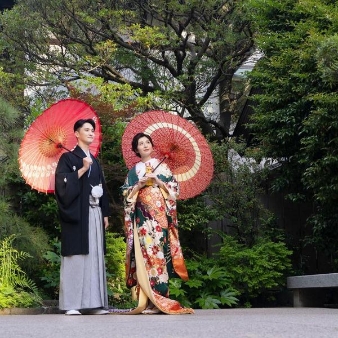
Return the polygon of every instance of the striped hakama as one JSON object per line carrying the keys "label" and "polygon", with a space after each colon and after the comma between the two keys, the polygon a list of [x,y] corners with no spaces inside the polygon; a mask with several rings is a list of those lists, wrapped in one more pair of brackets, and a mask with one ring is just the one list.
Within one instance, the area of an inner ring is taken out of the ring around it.
{"label": "striped hakama", "polygon": [[61,256],[60,280],[59,303],[60,310],[72,310],[100,308],[108,308],[108,303],[106,273],[104,256],[103,235],[102,216],[101,209],[96,202],[94,198],[90,195],[89,220],[89,254],[85,255]]}

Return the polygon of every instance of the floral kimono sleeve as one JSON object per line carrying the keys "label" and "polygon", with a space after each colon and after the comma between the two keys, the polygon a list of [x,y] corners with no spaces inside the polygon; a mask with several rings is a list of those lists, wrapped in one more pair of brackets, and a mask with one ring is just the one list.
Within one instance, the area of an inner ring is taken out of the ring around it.
{"label": "floral kimono sleeve", "polygon": [[132,232],[133,228],[133,222],[135,210],[135,205],[138,193],[134,194],[131,198],[131,194],[133,189],[135,185],[138,181],[138,176],[137,178],[135,167],[129,171],[129,172],[123,186],[121,187],[123,199],[124,211],[124,221],[125,229],[124,229],[127,237],[130,232]]}
{"label": "floral kimono sleeve", "polygon": [[135,285],[136,281],[133,277],[133,272],[136,271],[135,259],[133,249],[134,234],[133,230],[135,215],[135,206],[138,193],[137,193],[131,198],[130,196],[133,189],[138,180],[136,173],[135,166],[129,172],[126,179],[124,185],[120,188],[123,196],[124,210],[124,228],[126,239],[126,270],[125,268],[126,276],[126,283],[127,287],[131,287]]}
{"label": "floral kimono sleeve", "polygon": [[179,195],[179,185],[177,181],[166,164],[162,164],[160,172],[158,176],[164,183],[166,187],[166,190],[162,189],[161,190],[162,193],[165,199],[168,214],[170,214],[173,218],[175,224],[176,216],[176,201]]}

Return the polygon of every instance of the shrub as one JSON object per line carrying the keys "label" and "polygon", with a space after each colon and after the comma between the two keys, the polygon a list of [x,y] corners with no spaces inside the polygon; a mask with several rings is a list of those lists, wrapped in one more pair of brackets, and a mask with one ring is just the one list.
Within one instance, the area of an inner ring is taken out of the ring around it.
{"label": "shrub", "polygon": [[0,242],[0,308],[11,307],[31,307],[41,303],[42,300],[39,294],[35,283],[27,277],[25,272],[20,268],[19,261],[24,260],[31,257],[28,253],[14,249],[13,246],[13,242],[17,236],[11,235]]}
{"label": "shrub", "polygon": [[239,293],[231,287],[231,281],[227,276],[227,271],[222,267],[218,266],[217,262],[213,259],[209,259],[204,256],[199,256],[194,259],[186,260],[186,263],[189,274],[189,280],[185,283],[180,279],[174,278],[170,279],[170,292],[171,298],[178,300],[183,305],[189,307],[207,309],[215,309],[223,307],[236,305],[238,300],[236,297]]}
{"label": "shrub", "polygon": [[290,272],[291,266],[290,256],[292,252],[288,249],[283,241],[275,242],[263,238],[259,240],[251,248],[238,243],[238,241],[229,235],[223,235],[223,243],[220,249],[218,264],[224,268],[230,284],[239,291],[241,303],[248,304],[255,298],[267,291],[281,288],[285,285],[286,277],[286,273]]}
{"label": "shrub", "polygon": [[125,280],[125,262],[126,244],[124,240],[124,237],[116,233],[106,232],[106,242],[107,246],[106,261],[107,277],[108,289],[109,303],[115,307],[125,308],[129,308],[134,306],[133,302],[131,298],[131,291],[126,287]]}
{"label": "shrub", "polygon": [[45,262],[44,266],[43,266],[41,271],[42,275],[40,279],[43,283],[43,287],[45,290],[47,295],[53,299],[57,299],[59,294],[60,273],[61,255],[61,242],[56,238],[51,241],[54,248],[54,251],[49,250],[43,255]]}
{"label": "shrub", "polygon": [[24,260],[20,263],[22,267],[31,278],[40,268],[40,266],[43,262],[43,253],[50,249],[48,235],[42,227],[32,225],[23,218],[15,214],[11,209],[11,204],[3,198],[0,197],[0,241],[14,234],[15,238],[14,246],[19,251],[26,252],[35,259]]}

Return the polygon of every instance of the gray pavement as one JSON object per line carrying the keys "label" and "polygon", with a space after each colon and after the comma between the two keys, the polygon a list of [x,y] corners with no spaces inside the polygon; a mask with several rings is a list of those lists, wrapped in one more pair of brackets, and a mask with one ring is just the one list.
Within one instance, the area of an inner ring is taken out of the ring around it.
{"label": "gray pavement", "polygon": [[194,315],[121,315],[113,314],[97,316],[92,315],[70,316],[58,314],[20,315],[0,315],[0,337],[12,338],[81,338],[132,338],[136,337],[153,338],[188,338],[192,337],[201,338],[285,338],[319,338],[323,337],[338,338],[338,309],[320,308],[288,308],[231,309],[213,310],[196,310]]}

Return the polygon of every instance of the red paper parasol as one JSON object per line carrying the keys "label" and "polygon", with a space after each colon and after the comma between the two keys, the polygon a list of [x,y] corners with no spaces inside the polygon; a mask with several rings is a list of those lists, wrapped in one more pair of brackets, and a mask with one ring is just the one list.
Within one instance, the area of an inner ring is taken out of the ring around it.
{"label": "red paper parasol", "polygon": [[19,151],[19,164],[22,175],[25,180],[32,188],[44,193],[53,193],[55,185],[55,170],[59,159],[64,152],[72,150],[76,146],[77,142],[73,128],[75,122],[80,119],[93,119],[96,125],[94,142],[90,145],[90,151],[96,157],[98,154],[101,143],[101,126],[97,114],[89,105],[82,101],[70,98],[59,101],[44,111],[31,125],[27,131],[21,143]]}
{"label": "red paper parasol", "polygon": [[165,161],[169,166],[180,185],[180,199],[186,199],[197,195],[207,188],[213,176],[213,159],[211,151],[205,138],[193,124],[177,115],[162,111],[149,111],[136,116],[127,126],[122,138],[122,150],[124,159],[128,168],[132,168],[140,159],[132,150],[131,146],[133,137],[138,133],[142,132],[150,136],[154,143],[154,157]]}

